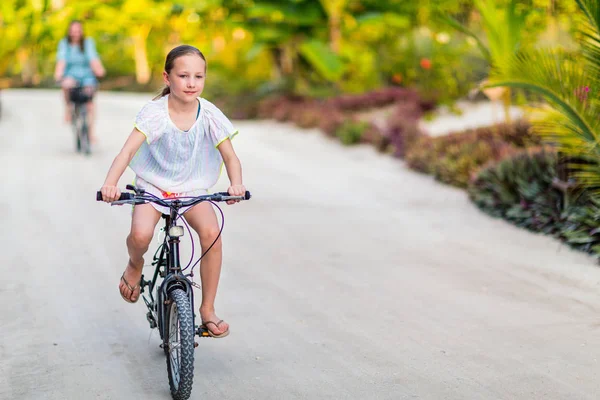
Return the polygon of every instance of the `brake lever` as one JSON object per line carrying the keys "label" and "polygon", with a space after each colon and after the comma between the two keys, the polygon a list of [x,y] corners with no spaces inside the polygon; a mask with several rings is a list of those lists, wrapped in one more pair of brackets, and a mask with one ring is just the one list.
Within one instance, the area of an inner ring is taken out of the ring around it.
{"label": "brake lever", "polygon": [[117,205],[121,205],[128,204],[137,205],[146,204],[147,202],[143,200],[133,200],[135,201],[129,200],[116,200],[118,201],[111,202],[110,205],[112,206]]}
{"label": "brake lever", "polygon": [[136,187],[136,186],[131,184],[127,184],[126,187],[127,190],[130,190],[134,191],[137,196],[140,196],[145,194],[145,189]]}

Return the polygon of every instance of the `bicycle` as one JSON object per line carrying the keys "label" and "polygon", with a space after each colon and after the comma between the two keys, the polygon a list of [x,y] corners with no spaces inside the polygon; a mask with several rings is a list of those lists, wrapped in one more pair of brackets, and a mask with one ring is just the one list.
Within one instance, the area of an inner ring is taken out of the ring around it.
{"label": "bicycle", "polygon": [[87,103],[91,101],[92,95],[87,93],[82,86],[77,86],[69,89],[69,100],[73,103],[72,120],[72,125],[74,130],[76,141],[76,152],[82,152],[87,155],[91,154],[91,149],[89,137],[89,126],[87,116]]}
{"label": "bicycle", "polygon": [[[229,200],[248,200],[252,197],[248,191],[242,196],[231,196],[226,192],[222,192],[194,197],[181,197],[173,199],[161,199],[130,184],[125,187],[135,193],[124,192],[117,201],[111,202],[111,205],[128,204],[143,204],[152,202],[169,208],[170,214],[163,214],[165,237],[155,252],[152,263],[155,269],[151,280],[145,280],[142,274],[140,285],[140,294],[148,309],[146,317],[151,329],[157,328],[162,342],[160,346],[166,355],[168,378],[172,397],[176,400],[185,400],[190,397],[193,383],[194,363],[195,336],[210,337],[207,327],[195,325],[194,300],[192,287],[201,288],[188,278],[193,275],[193,268],[212,247],[220,236],[224,226],[222,222],[219,234],[213,243],[192,266],[194,255],[194,247],[192,241],[192,255],[186,268],[181,267],[179,256],[180,239],[184,234],[184,227],[176,223],[181,216],[179,212],[181,208],[195,205],[204,201],[209,201],[219,209],[223,221],[223,211],[214,203]],[[102,201],[102,193],[98,191],[96,197],[97,201]],[[157,286],[158,277],[162,278],[162,282]],[[190,227],[184,222],[191,237]],[[190,274],[184,273],[191,266]],[[148,297],[144,294],[148,287]]]}

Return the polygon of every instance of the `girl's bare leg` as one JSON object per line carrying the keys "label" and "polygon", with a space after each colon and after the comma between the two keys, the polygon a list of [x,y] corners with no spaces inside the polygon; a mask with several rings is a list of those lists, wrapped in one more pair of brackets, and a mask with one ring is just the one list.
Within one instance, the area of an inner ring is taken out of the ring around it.
{"label": "girl's bare leg", "polygon": [[129,260],[123,276],[124,279],[130,286],[135,288],[134,292],[121,280],[119,286],[119,290],[124,297],[134,302],[139,298],[140,290],[137,286],[140,282],[144,260],[143,256],[148,249],[150,243],[154,235],[155,227],[162,215],[150,204],[144,204],[134,206],[131,228],[131,231],[127,238],[126,242],[129,255]]}
{"label": "girl's bare leg", "polygon": [[[220,319],[216,315],[214,305],[220,276],[222,259],[222,246],[221,237],[208,252],[201,261],[200,270],[202,289],[202,300],[200,308],[200,314],[203,323],[211,321],[214,322],[206,327],[214,334],[218,335],[228,331],[229,325],[224,321],[219,323]],[[219,233],[219,227],[217,218],[215,212],[210,203],[200,203],[187,211],[184,215],[186,220],[199,236],[203,254],[211,245]]]}
{"label": "girl's bare leg", "polygon": [[[92,144],[96,143],[95,128],[95,100],[93,96],[90,101],[86,105],[87,112],[87,116],[89,131],[89,137]],[[94,94],[94,87],[90,86],[85,86],[85,92],[90,96]]]}
{"label": "girl's bare leg", "polygon": [[76,82],[73,78],[67,77],[62,80],[61,85],[63,93],[65,105],[65,122],[70,123],[72,115],[72,109],[73,105],[69,100],[69,90],[76,86]]}

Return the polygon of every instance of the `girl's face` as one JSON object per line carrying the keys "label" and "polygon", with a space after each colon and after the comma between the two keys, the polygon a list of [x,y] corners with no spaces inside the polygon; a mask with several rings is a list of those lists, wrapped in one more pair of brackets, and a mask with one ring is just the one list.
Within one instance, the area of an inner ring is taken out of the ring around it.
{"label": "girl's face", "polygon": [[164,72],[163,75],[165,83],[170,86],[170,91],[173,96],[184,102],[191,102],[196,101],[196,98],[201,95],[205,84],[206,64],[204,60],[197,55],[191,54],[179,57],[173,62],[173,67],[169,73]]}
{"label": "girl's face", "polygon": [[70,35],[72,41],[77,43],[81,41],[83,35],[83,31],[82,26],[80,23],[72,23],[69,29],[69,37]]}

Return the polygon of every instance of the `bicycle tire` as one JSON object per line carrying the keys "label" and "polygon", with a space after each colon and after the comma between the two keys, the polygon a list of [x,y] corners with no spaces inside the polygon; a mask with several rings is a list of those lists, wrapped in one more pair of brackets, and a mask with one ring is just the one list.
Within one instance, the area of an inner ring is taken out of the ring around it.
{"label": "bicycle tire", "polygon": [[81,122],[80,138],[81,144],[81,148],[84,154],[88,155],[91,153],[89,137],[89,129],[87,121],[87,114],[85,110],[82,110],[80,113],[82,121]]}
{"label": "bicycle tire", "polygon": [[82,146],[82,145],[79,132],[79,121],[80,113],[77,105],[74,105],[73,111],[71,116],[73,129],[75,137],[76,147],[76,152],[81,152]]}
{"label": "bicycle tire", "polygon": [[171,393],[174,400],[185,400],[189,399],[192,390],[194,369],[194,347],[195,335],[193,315],[188,295],[184,290],[177,288],[169,292],[169,298],[171,301],[167,306],[165,325],[165,346],[168,346],[168,351],[166,359],[169,382]]}

